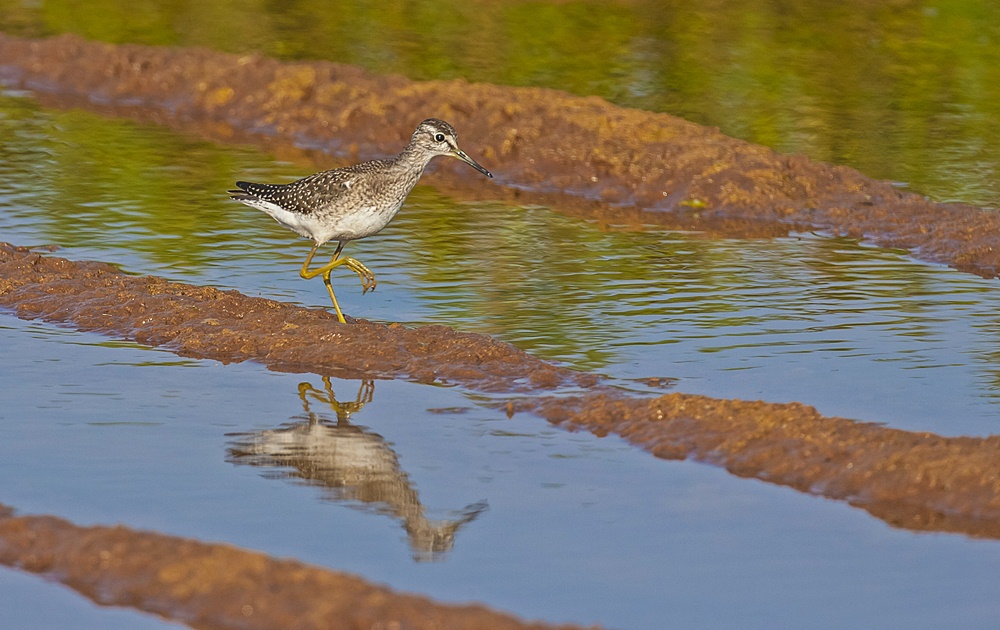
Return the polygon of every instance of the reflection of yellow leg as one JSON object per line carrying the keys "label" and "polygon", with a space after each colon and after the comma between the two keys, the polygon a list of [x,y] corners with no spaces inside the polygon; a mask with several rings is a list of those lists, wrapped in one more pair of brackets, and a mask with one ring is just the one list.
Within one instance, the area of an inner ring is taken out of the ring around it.
{"label": "reflection of yellow leg", "polygon": [[374,274],[360,262],[350,257],[338,258],[346,242],[341,241],[331,259],[327,264],[315,269],[308,269],[319,246],[314,244],[300,270],[300,276],[306,280],[321,275],[330,296],[340,322],[347,323],[337,301],[330,280],[332,270],[339,266],[344,266],[358,274],[362,284],[364,293],[375,288],[377,283]]}
{"label": "reflection of yellow leg", "polygon": [[306,395],[314,390],[309,382],[300,382],[298,388],[299,396],[302,402],[304,411],[307,413],[310,413],[309,403]]}
{"label": "reflection of yellow leg", "polygon": [[298,392],[305,412],[311,414],[308,396],[310,395],[316,400],[330,405],[331,409],[337,413],[338,421],[346,422],[351,414],[358,411],[373,400],[374,386],[373,380],[364,379],[360,386],[355,402],[341,402],[337,400],[332,388],[332,384],[329,376],[323,376],[322,380],[324,384],[325,392],[321,392],[307,382],[301,382],[298,386]]}

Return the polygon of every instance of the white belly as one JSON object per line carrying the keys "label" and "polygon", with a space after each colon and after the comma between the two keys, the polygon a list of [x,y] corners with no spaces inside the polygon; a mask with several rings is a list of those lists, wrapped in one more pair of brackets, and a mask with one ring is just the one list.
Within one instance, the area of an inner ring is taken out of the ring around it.
{"label": "white belly", "polygon": [[255,199],[241,200],[247,205],[266,212],[280,224],[302,236],[311,239],[319,245],[332,240],[344,241],[364,238],[380,231],[388,224],[398,211],[402,203],[392,208],[379,210],[373,207],[359,209],[345,216],[305,214],[291,212],[267,201]]}

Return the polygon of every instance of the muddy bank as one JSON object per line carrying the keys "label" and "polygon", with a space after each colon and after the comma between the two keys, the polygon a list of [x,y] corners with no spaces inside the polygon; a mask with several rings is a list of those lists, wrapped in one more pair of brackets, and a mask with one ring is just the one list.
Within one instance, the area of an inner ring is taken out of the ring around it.
{"label": "muddy bank", "polygon": [[935,434],[911,432],[841,418],[821,416],[814,408],[797,403],[779,404],[754,401],[722,400],[693,395],[670,394],[651,400],[642,400],[604,393],[569,399],[563,397],[521,404],[527,408],[566,428],[585,429],[601,436],[612,432],[664,459],[692,459],[718,465],[739,476],[756,478],[820,496],[848,502],[897,527],[920,531],[944,531],[1000,539],[1000,437],[943,437]]}
{"label": "muddy bank", "polygon": [[[325,310],[307,308],[154,278],[126,276],[107,264],[69,260],[4,244],[0,248],[0,305],[27,319],[41,319],[172,349],[182,355],[228,361],[255,360],[281,371],[309,372],[349,377],[404,378],[425,382],[446,381],[483,391],[520,393],[507,408],[534,412],[559,425],[586,429],[600,435],[615,433],[665,459],[692,458],[719,465],[738,475],[758,478],[856,505],[895,525],[917,530],[951,531],[1000,539],[1000,438],[947,438],[927,433],[913,433],[840,418],[829,418],[804,405],[739,401],[673,394],[650,400],[633,397],[602,384],[596,377],[549,364],[504,343],[482,335],[459,333],[440,325],[415,328],[356,320],[342,326]],[[552,398],[552,390],[570,384],[589,393],[575,398]]]}
{"label": "muddy bank", "polygon": [[194,122],[218,136],[250,134],[322,149],[349,161],[398,151],[417,122],[430,115],[445,118],[457,126],[466,149],[497,174],[495,183],[468,176],[467,167],[447,160],[433,164],[435,184],[455,195],[540,202],[611,224],[647,224],[733,236],[771,236],[793,230],[818,230],[867,238],[881,245],[908,249],[919,257],[992,278],[1000,272],[1000,215],[964,205],[940,204],[864,176],[850,168],[830,166],[726,137],[719,132],[666,115],[616,107],[597,97],[582,98],[546,89],[506,87],[457,81],[413,82],[399,76],[375,76],[355,67],[326,62],[286,63],[253,55],[238,56],[206,50],[101,44],[66,35],[44,40],[24,40],[0,34],[0,78],[7,83],[97,107],[114,107],[121,113],[182,125]]}
{"label": "muddy bank", "polygon": [[408,328],[398,324],[387,325],[348,317],[349,325],[339,325],[334,315],[324,309],[309,309],[262,298],[252,298],[235,292],[171,282],[160,278],[129,276],[106,264],[95,262],[75,262],[0,243],[0,305],[14,310],[19,317],[71,324],[79,330],[102,332],[152,346],[167,347],[182,356],[232,362],[255,360],[279,371],[316,373],[347,378],[404,378],[423,383],[458,383],[484,391],[532,391],[568,385],[587,386],[595,384],[598,378],[552,365],[483,334],[462,333],[440,325]]}
{"label": "muddy bank", "polygon": [[65,584],[99,604],[131,607],[200,629],[348,628],[465,629],[518,629],[572,628],[565,626],[522,622],[512,616],[477,605],[442,605],[423,597],[398,593],[354,576],[227,545],[207,543],[121,527],[81,527],[53,516],[14,516],[11,509],[0,504],[0,564],[36,573]]}

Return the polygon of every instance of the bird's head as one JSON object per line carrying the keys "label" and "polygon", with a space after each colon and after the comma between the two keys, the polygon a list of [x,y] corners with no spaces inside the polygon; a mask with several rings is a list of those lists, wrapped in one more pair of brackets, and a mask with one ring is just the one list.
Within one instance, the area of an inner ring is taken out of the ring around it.
{"label": "bird's head", "polygon": [[465,162],[488,177],[494,177],[489,171],[479,164],[458,147],[456,131],[450,124],[442,120],[434,118],[429,118],[420,123],[413,135],[411,141],[411,147],[415,147],[432,155],[441,155],[452,156]]}

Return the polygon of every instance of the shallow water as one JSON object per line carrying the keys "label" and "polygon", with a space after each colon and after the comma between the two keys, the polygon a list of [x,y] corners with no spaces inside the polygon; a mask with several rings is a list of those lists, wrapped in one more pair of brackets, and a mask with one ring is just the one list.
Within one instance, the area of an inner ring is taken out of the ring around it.
{"label": "shallow water", "polygon": [[[376,581],[450,601],[481,601],[528,617],[602,624],[617,628],[684,627],[990,627],[1000,613],[1000,587],[993,578],[1000,563],[997,543],[895,530],[851,507],[756,481],[738,479],[707,465],[657,460],[617,439],[558,430],[530,416],[507,417],[479,406],[462,391],[391,381],[374,383],[373,399],[346,420],[393,456],[430,520],[454,520],[465,506],[484,501],[489,507],[455,532],[453,549],[436,553],[434,562],[410,541],[405,520],[380,509],[391,503],[343,499],[344,483],[303,483],[294,467],[256,466],[233,460],[233,449],[255,436],[308,422],[299,394],[300,383],[324,393],[319,376],[272,373],[257,365],[181,360],[169,353],[0,316],[0,342],[13,360],[0,363],[0,378],[18,388],[0,412],[0,466],[5,500],[28,512],[53,512],[82,524],[124,522],[131,526],[240,545],[364,575]],[[307,399],[318,426],[332,430],[337,414],[311,393]],[[340,402],[353,401],[362,383],[333,379],[330,386]]]}
{"label": "shallow water", "polygon": [[53,630],[99,628],[103,630],[181,630],[188,627],[128,609],[103,607],[81,597],[69,588],[61,586],[40,588],[38,576],[4,568],[0,570],[0,627],[12,629]]}
{"label": "shallow water", "polygon": [[915,190],[941,200],[1000,207],[1000,4],[941,0],[895,3],[852,0],[840,3],[721,0],[710,3],[691,0],[564,1],[510,0],[446,0],[384,4],[337,0],[184,3],[148,0],[138,6],[118,0],[0,0],[0,30],[32,36],[69,32],[104,41],[203,46],[235,52],[255,52],[286,59],[324,59],[360,65],[378,73],[400,73],[415,79],[451,79],[556,88],[584,95],[596,94],[624,106],[668,112],[786,153],[804,153],[819,160],[850,165],[873,177],[908,183]]}
{"label": "shallow water", "polygon": [[[449,601],[479,601],[532,618],[634,628],[660,627],[991,627],[1000,614],[1000,546],[993,542],[896,530],[842,503],[728,475],[708,465],[658,460],[614,438],[568,433],[521,414],[510,420],[460,389],[378,381],[368,402],[340,421],[320,376],[272,373],[254,364],[227,365],[179,358],[168,352],[0,315],[2,406],[0,410],[0,500],[27,512],[52,513],[83,524],[114,522],[212,541],[223,541],[363,575],[373,580]],[[421,186],[389,230],[349,249],[379,276],[379,290],[363,297],[352,274],[337,275],[335,285],[348,314],[379,320],[446,324],[496,335],[538,355],[608,375],[621,385],[640,388],[631,378],[674,377],[677,391],[813,403],[823,412],[947,434],[998,432],[996,342],[1000,301],[996,283],[911,260],[901,253],[813,235],[768,241],[712,241],[675,233],[606,230],[541,208],[457,202]],[[297,278],[307,244],[254,210],[228,200],[224,192],[235,179],[282,180],[309,172],[308,164],[280,163],[254,150],[217,146],[158,128],[81,113],[44,110],[23,94],[0,96],[0,238],[20,244],[57,243],[66,257],[110,261],[127,270],[323,307],[327,298],[321,282]],[[373,499],[343,461],[329,461],[329,445],[347,441],[377,461],[396,494]],[[331,380],[339,407],[366,397],[363,382]]]}

